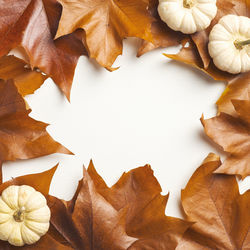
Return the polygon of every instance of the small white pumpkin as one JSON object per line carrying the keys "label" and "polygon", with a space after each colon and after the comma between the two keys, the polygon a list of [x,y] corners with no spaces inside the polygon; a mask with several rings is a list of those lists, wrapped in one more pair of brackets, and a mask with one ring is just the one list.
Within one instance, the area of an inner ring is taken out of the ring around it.
{"label": "small white pumpkin", "polygon": [[208,50],[210,55],[213,59],[214,64],[220,69],[228,72],[234,74],[250,71],[250,18],[244,16],[230,15],[226,15],[220,19],[218,23],[214,26],[210,33],[209,38]]}
{"label": "small white pumpkin", "polygon": [[49,228],[50,214],[50,210],[48,206],[47,207],[47,202],[44,196],[33,188],[29,186],[25,185],[19,186],[13,185],[6,188],[2,193],[0,200],[0,240],[8,241],[11,245],[18,246],[22,246],[25,244],[32,244],[38,241],[42,235],[46,234]]}
{"label": "small white pumpkin", "polygon": [[159,0],[158,12],[162,20],[172,29],[176,31],[180,31],[186,34],[190,34],[206,29],[210,24],[212,20],[216,15],[217,11],[216,0]]}

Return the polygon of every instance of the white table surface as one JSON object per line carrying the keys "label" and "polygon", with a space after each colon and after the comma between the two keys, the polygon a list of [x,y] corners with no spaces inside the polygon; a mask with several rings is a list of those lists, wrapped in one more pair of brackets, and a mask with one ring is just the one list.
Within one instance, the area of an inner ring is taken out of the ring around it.
{"label": "white table surface", "polygon": [[[179,206],[180,198],[180,192],[185,186],[192,174],[209,152],[214,152],[223,155],[222,151],[214,146],[204,135],[202,126],[199,120],[202,114],[207,118],[214,116],[216,112],[215,103],[224,89],[224,83],[214,81],[204,74],[193,68],[171,61],[162,55],[163,52],[176,53],[179,48],[158,49],[139,58],[135,57],[137,48],[139,44],[137,39],[127,39],[124,43],[124,54],[118,58],[115,65],[121,66],[119,70],[111,73],[101,68],[94,62],[85,57],[81,57],[77,66],[71,96],[71,103],[67,102],[50,78],[34,95],[29,95],[26,99],[33,110],[30,116],[34,118],[50,124],[48,131],[52,137],[64,145],[76,155],[72,156],[56,154],[31,160],[4,163],[3,171],[4,181],[16,176],[44,171],[52,167],[59,162],[60,164],[52,183],[50,193],[64,199],[70,199],[75,191],[78,181],[82,176],[82,165],[87,166],[92,157],[96,168],[109,185],[113,185],[123,172],[146,164],[150,164],[163,190],[163,194],[170,192],[170,197],[166,211],[167,215],[182,217]],[[250,180],[248,176],[239,186],[242,193],[250,187]]]}

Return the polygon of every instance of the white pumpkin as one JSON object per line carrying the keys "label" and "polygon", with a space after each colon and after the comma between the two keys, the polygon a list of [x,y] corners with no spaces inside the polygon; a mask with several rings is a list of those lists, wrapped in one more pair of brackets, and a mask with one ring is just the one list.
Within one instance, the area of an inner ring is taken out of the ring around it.
{"label": "white pumpkin", "polygon": [[234,74],[250,71],[250,18],[244,16],[230,15],[226,15],[220,19],[218,23],[214,26],[210,33],[209,38],[209,42],[208,47],[210,55],[213,59],[214,64],[220,69],[228,72]]}
{"label": "white pumpkin", "polygon": [[50,210],[48,206],[45,198],[42,194],[31,187],[26,185],[18,186],[13,185],[6,188],[2,193],[0,200],[0,240],[8,241],[11,245],[18,246],[22,246],[25,244],[32,244],[38,241],[42,235],[46,234],[49,228],[50,214]]}
{"label": "white pumpkin", "polygon": [[190,34],[206,29],[210,24],[212,20],[216,15],[217,11],[216,0],[159,0],[158,12],[162,20],[172,29],[176,31],[180,31],[186,34]]}

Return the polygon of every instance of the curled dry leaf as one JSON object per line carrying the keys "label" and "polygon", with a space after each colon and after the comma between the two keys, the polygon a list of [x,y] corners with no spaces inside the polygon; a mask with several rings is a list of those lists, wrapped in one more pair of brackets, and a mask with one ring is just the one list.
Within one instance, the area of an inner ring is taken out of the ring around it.
{"label": "curled dry leaf", "polygon": [[80,55],[84,54],[84,49],[80,40],[73,34],[59,39],[54,42],[53,39],[56,32],[61,13],[61,5],[55,0],[21,0],[17,1],[13,0],[0,0],[0,56],[6,55],[12,49],[21,46],[24,48],[29,58],[32,68],[37,67],[42,71],[52,78],[69,100],[70,96],[70,92],[76,64]]}
{"label": "curled dry leaf", "polygon": [[207,120],[201,119],[206,134],[215,142],[222,147],[224,151],[230,154],[220,167],[216,171],[216,173],[222,173],[238,175],[244,178],[248,175],[250,175],[250,111],[250,100],[231,100],[237,114],[236,117],[225,113],[221,113],[217,116]]}
{"label": "curled dry leaf", "polygon": [[34,93],[34,91],[38,89],[43,83],[47,78],[47,76],[36,70],[32,70],[27,64],[26,62],[14,56],[3,56],[0,60],[0,79],[7,80],[12,78],[17,88],[19,93],[23,96]]}
{"label": "curled dry leaf", "polygon": [[218,156],[211,154],[204,160],[202,165],[197,169],[182,192],[181,198],[183,208],[188,220],[194,222],[194,223],[185,233],[176,250],[197,249],[205,249],[209,250],[216,249],[232,250],[239,249],[249,249],[250,245],[250,215],[249,211],[250,207],[250,191],[248,191],[242,195],[239,194],[238,185],[235,177],[234,176],[214,174],[214,172],[221,164]]}
{"label": "curled dry leaf", "polygon": [[[9,186],[14,185],[27,185],[32,187],[43,194],[48,199],[48,194],[51,181],[55,171],[56,171],[57,166],[50,170],[42,173],[23,176],[15,178],[7,182],[3,183],[1,178],[0,193]],[[69,250],[73,248],[65,244],[59,243],[63,241],[62,235],[59,234],[51,224],[49,230],[46,235],[42,236],[40,240],[36,243],[32,245],[25,245],[22,247],[15,247],[11,245],[6,241],[0,241],[0,250],[6,250],[18,249],[27,250],[45,249],[52,250]]]}
{"label": "curled dry leaf", "polygon": [[60,144],[54,141],[46,131],[47,124],[35,120],[28,116],[31,110],[26,110],[26,106],[24,100],[18,92],[14,84],[11,80],[6,81],[0,80],[0,163],[4,161],[14,161],[18,159],[27,159],[46,155],[54,153],[64,153],[71,154],[68,150]]}
{"label": "curled dry leaf", "polygon": [[122,42],[125,37],[138,37],[147,40],[151,40],[151,34],[150,30],[153,19],[150,16],[147,9],[148,7],[148,0],[128,0],[114,1],[106,0],[102,1],[98,0],[91,1],[87,0],[75,0],[71,1],[63,0],[59,0],[63,7],[62,15],[56,37],[72,33],[74,31],[79,28],[84,29],[85,33],[83,37],[83,41],[87,48],[89,53],[89,56],[97,60],[98,63],[107,69],[112,70],[111,67],[118,55],[122,54]]}

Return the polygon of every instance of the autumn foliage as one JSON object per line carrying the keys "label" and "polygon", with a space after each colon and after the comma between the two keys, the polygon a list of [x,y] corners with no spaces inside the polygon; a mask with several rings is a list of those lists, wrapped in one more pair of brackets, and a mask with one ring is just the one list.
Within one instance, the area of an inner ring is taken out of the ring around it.
{"label": "autumn foliage", "polygon": [[[102,178],[96,171],[91,160],[87,170],[83,167],[83,176],[71,201],[65,201],[49,195],[50,184],[57,167],[42,173],[18,177],[4,183],[0,175],[0,194],[8,185],[30,185],[45,195],[52,213],[50,229],[36,244],[17,248],[10,245],[6,242],[0,240],[0,249],[37,249],[60,250],[68,249],[105,250],[155,250],[224,249],[229,250],[250,249],[250,193],[239,194],[238,186],[235,175],[244,178],[250,174],[250,72],[234,75],[222,71],[216,68],[209,55],[207,47],[209,32],[222,16],[229,14],[243,15],[250,18],[250,0],[217,0],[218,13],[207,29],[188,36],[171,30],[160,18],[157,12],[158,0],[152,0],[0,0],[0,167],[3,162],[37,157],[55,153],[72,154],[69,150],[52,139],[46,130],[47,124],[32,119],[29,115],[31,111],[23,97],[34,92],[50,77],[69,100],[74,73],[79,57],[84,55],[94,59],[98,64],[110,71],[117,70],[112,66],[117,57],[122,54],[123,40],[129,37],[136,37],[142,41],[136,56],[140,56],[156,48],[182,45],[178,54],[164,54],[169,58],[193,67],[217,81],[225,82],[226,88],[217,102],[218,111],[216,116],[209,119],[201,118],[205,134],[226,153],[225,161],[221,162],[218,156],[211,153],[193,175],[185,188],[181,193],[181,203],[185,219],[166,216],[165,211],[169,195],[161,196],[161,188],[149,165],[137,168],[123,174],[113,187],[108,187]],[[22,50],[24,60],[8,54],[13,49]]]}

